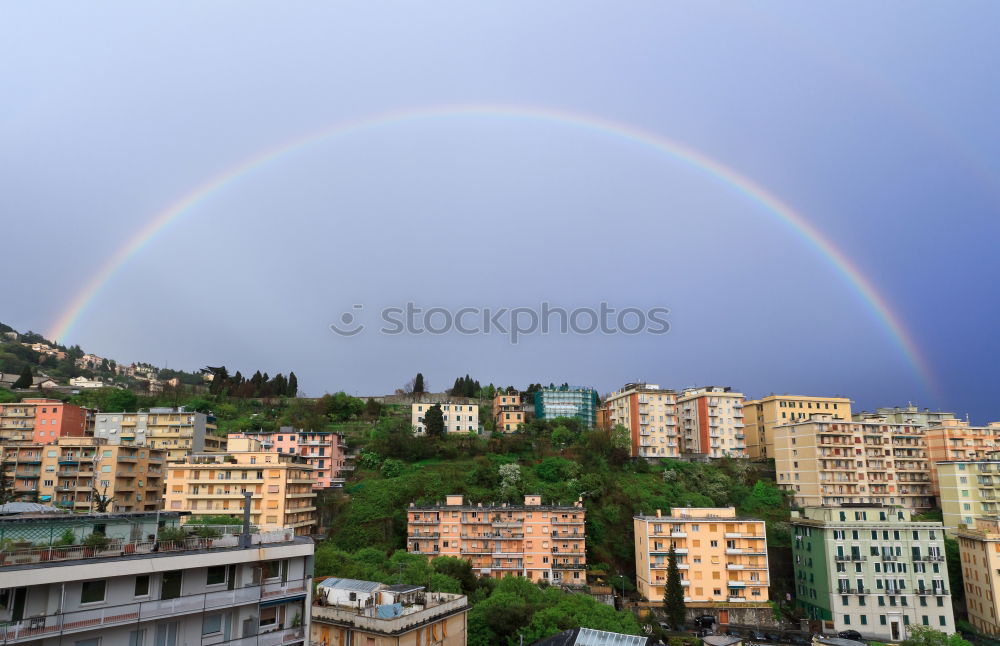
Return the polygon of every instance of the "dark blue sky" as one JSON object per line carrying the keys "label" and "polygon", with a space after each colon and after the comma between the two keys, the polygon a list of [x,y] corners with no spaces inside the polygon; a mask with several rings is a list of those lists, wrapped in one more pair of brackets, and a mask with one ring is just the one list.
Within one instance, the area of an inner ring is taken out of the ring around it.
{"label": "dark blue sky", "polygon": [[[953,3],[598,3],[576,2],[401,5],[326,3],[106,3],[49,7],[36,3],[6,4],[0,16],[0,164],[0,201],[8,276],[0,319],[22,329],[48,330],[101,265],[158,213],[208,179],[263,150],[328,125],[391,110],[456,103],[538,106],[601,116],[677,140],[755,180],[801,213],[865,273],[909,330],[940,385],[928,389],[858,293],[793,231],[714,178],[629,141],[543,121],[487,117],[400,122],[333,139],[283,157],[216,192],[154,238],[106,285],[65,340],[104,355],[192,369],[208,364],[297,373],[306,392],[388,393],[421,369],[435,389],[466,373],[494,383],[573,382],[610,390],[627,380],[644,379],[670,387],[726,383],[753,395],[781,392],[849,395],[859,408],[907,403],[952,409],[981,422],[997,419],[997,235],[1000,225],[1000,73],[995,35],[1000,6],[993,1]],[[370,315],[389,305],[531,307],[543,300],[562,306],[670,307],[672,331],[664,336],[532,336],[513,346],[502,336],[335,336],[326,327],[357,303]]]}

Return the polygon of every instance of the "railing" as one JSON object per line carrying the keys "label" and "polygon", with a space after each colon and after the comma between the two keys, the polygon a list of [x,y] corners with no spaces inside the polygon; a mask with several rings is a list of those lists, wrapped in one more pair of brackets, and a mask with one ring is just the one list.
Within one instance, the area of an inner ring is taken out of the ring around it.
{"label": "railing", "polygon": [[[48,615],[31,617],[0,626],[0,640],[7,642],[34,640],[46,637],[91,630],[107,626],[148,621],[185,614],[199,613],[215,609],[252,604],[282,596],[304,595],[308,581],[302,579],[291,581],[183,596],[172,599],[141,602]],[[301,634],[301,627],[267,634],[275,636],[256,643],[272,645],[296,640],[287,634],[297,632]]]}
{"label": "railing", "polygon": [[[396,634],[419,625],[433,618],[452,614],[468,607],[467,597],[460,596],[430,607],[389,619],[382,619],[372,616],[361,614],[358,610],[325,606],[313,605],[311,609],[312,620],[322,623],[326,621],[344,625],[352,626],[360,630],[385,634]],[[434,597],[430,593],[427,597]]]}

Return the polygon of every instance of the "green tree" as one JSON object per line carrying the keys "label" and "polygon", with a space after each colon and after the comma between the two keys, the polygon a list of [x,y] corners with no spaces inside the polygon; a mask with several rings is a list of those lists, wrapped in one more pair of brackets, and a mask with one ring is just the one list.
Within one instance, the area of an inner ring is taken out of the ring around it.
{"label": "green tree", "polygon": [[445,433],[445,429],[442,409],[439,404],[433,404],[427,411],[424,416],[424,426],[428,436],[437,437],[443,437]]}
{"label": "green tree", "polygon": [[970,642],[962,638],[960,634],[954,633],[950,635],[927,626],[920,626],[912,625],[907,628],[909,632],[909,637],[901,643],[904,646],[973,646]]}
{"label": "green tree", "polygon": [[631,433],[627,427],[618,423],[611,431],[610,434],[611,443],[614,448],[619,449],[628,450],[631,445]]}
{"label": "green tree", "polygon": [[6,389],[0,388],[0,403],[8,403],[15,402],[19,399],[16,394]]}
{"label": "green tree", "polygon": [[423,374],[418,372],[415,378],[413,388],[413,394],[421,394],[425,392],[425,384]]}
{"label": "green tree", "polygon": [[29,364],[25,364],[22,369],[19,378],[13,383],[12,388],[16,390],[21,389],[30,388],[33,382],[33,375]]}
{"label": "green tree", "polygon": [[668,622],[674,629],[679,630],[684,625],[686,610],[684,599],[684,592],[679,571],[675,549],[672,545],[668,554],[668,568],[664,599],[664,605]]}
{"label": "green tree", "polygon": [[945,552],[949,578],[949,584],[950,590],[953,600],[957,601],[961,601],[965,599],[964,592],[964,584],[958,540],[945,536],[944,540],[945,546]]}
{"label": "green tree", "polygon": [[10,502],[15,499],[15,493],[13,488],[13,484],[8,477],[5,469],[0,468],[0,505]]}
{"label": "green tree", "polygon": [[287,390],[286,394],[290,397],[296,397],[298,392],[297,378],[294,372],[289,372]]}
{"label": "green tree", "polygon": [[447,576],[459,582],[462,594],[470,595],[477,587],[477,578],[472,569],[470,560],[448,556],[440,556],[431,560],[431,565],[434,571]]}
{"label": "green tree", "polygon": [[368,419],[372,420],[376,420],[381,417],[383,406],[374,398],[369,397],[365,403],[363,411],[363,416]]}

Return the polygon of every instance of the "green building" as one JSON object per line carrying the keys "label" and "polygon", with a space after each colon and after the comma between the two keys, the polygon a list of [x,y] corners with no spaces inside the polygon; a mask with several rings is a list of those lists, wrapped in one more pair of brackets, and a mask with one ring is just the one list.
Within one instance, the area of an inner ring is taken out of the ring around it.
{"label": "green building", "polygon": [[856,630],[869,640],[900,641],[907,638],[907,625],[924,625],[951,634],[955,628],[944,547],[944,530],[942,522],[914,522],[907,509],[864,504],[835,507],[808,507],[792,514],[793,543],[792,548],[797,603],[811,619],[821,622],[822,633]]}
{"label": "green building", "polygon": [[588,426],[592,428],[596,425],[596,413],[598,405],[598,396],[596,390],[589,388],[576,388],[561,387],[557,388],[545,388],[534,393],[535,417],[542,420],[552,419],[562,417],[577,417]]}

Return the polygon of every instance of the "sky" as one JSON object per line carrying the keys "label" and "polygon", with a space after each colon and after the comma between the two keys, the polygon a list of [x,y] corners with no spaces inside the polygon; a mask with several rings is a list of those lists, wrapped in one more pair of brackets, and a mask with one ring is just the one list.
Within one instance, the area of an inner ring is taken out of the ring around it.
{"label": "sky", "polygon": [[[207,365],[297,374],[304,393],[389,394],[420,371],[436,391],[465,374],[500,385],[563,382],[610,391],[636,379],[674,388],[724,384],[752,396],[782,393],[850,396],[858,409],[908,404],[954,411],[979,423],[1000,419],[997,321],[1000,215],[1000,73],[996,2],[574,2],[344,3],[340,2],[4,3],[0,8],[0,215],[6,271],[0,321],[112,358],[191,370]],[[382,309],[409,304],[422,308],[599,308],[668,308],[669,332],[505,335],[501,333],[387,334],[380,331]],[[816,246],[761,202],[704,167],[650,144],[650,136],[669,140],[776,196],[855,267],[912,342],[909,354],[872,304]],[[332,332],[346,311],[366,328],[351,337]],[[189,197],[190,203],[147,239],[152,222]]]}

